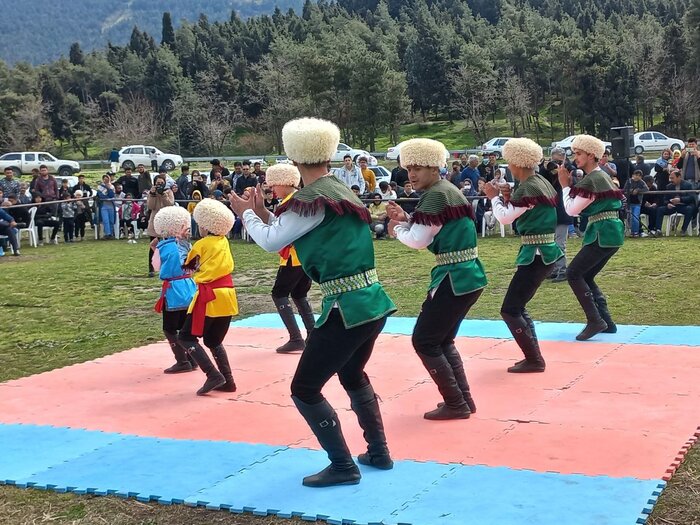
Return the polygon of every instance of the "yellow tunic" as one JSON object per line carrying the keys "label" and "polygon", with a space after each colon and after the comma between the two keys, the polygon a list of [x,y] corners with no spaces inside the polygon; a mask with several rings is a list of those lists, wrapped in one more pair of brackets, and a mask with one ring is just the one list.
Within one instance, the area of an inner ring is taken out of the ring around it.
{"label": "yellow tunic", "polygon": [[[293,245],[289,248],[289,257],[284,258],[286,257],[280,256],[279,266],[286,266],[290,257],[292,262],[292,266],[295,267],[302,266],[299,260],[295,249]],[[279,203],[282,204],[288,201],[292,197],[295,192],[292,192]]]}
{"label": "yellow tunic", "polygon": [[[188,254],[185,265],[199,255],[199,267],[193,276],[195,283],[206,283],[214,281],[233,272],[234,264],[228,240],[223,236],[208,235],[195,243]],[[206,304],[206,317],[226,317],[238,314],[237,296],[234,288],[218,288],[214,290],[216,299]],[[199,292],[196,292],[187,312],[191,313]]]}

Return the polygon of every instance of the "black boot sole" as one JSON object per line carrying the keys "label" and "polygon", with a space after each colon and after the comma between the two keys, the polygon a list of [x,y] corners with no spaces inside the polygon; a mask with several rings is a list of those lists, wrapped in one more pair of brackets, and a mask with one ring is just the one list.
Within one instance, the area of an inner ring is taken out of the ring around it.
{"label": "black boot sole", "polygon": [[436,409],[425,413],[423,417],[424,419],[438,421],[443,420],[468,419],[471,415],[471,413],[466,405],[463,409],[453,409],[444,405]]}
{"label": "black boot sole", "polygon": [[223,386],[226,382],[225,378],[221,375],[221,379],[211,378],[207,379],[204,384],[196,393],[199,397],[205,395],[219,387]]}
{"label": "black boot sole", "polygon": [[593,337],[599,333],[603,333],[608,327],[606,322],[602,320],[599,323],[593,324],[588,323],[584,329],[576,336],[576,340],[580,341],[584,341],[588,340]]}
{"label": "black boot sole", "polygon": [[358,463],[363,465],[368,466],[382,470],[389,470],[393,469],[394,463],[390,456],[387,455],[379,457],[373,457],[368,454],[370,453],[363,453],[358,456]]}

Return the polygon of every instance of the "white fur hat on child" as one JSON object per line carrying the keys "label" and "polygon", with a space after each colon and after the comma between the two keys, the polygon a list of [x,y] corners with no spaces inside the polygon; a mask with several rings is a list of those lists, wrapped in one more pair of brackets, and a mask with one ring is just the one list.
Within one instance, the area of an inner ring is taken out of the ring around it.
{"label": "white fur hat on child", "polygon": [[153,228],[158,236],[164,238],[174,237],[184,231],[191,226],[191,218],[186,209],[178,206],[167,206],[157,211],[153,221]]}
{"label": "white fur hat on child", "polygon": [[234,216],[231,210],[222,202],[210,198],[206,198],[197,203],[192,216],[199,227],[207,231],[216,235],[225,235],[232,229],[234,222]]}
{"label": "white fur hat on child", "polygon": [[298,168],[290,164],[280,163],[268,167],[265,174],[265,180],[268,186],[272,186],[274,185],[298,187],[300,182],[300,174]]}

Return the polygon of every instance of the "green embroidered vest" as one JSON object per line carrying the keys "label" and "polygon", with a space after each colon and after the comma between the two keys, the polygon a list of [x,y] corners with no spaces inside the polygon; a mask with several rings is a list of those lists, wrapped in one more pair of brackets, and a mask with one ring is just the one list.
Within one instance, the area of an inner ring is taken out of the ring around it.
{"label": "green embroidered vest", "polygon": [[411,219],[413,223],[428,225],[442,225],[441,229],[427,248],[431,252],[436,255],[436,265],[431,271],[431,279],[429,290],[437,288],[445,278],[449,278],[453,293],[457,295],[463,295],[484,288],[487,283],[484,269],[478,257],[476,232],[473,209],[461,192],[451,183],[441,179],[427,190],[421,197]]}
{"label": "green embroidered vest", "polygon": [[602,247],[607,248],[622,246],[624,241],[624,223],[620,220],[618,211],[622,208],[623,193],[616,187],[609,176],[598,167],[588,174],[577,184],[572,188],[570,193],[571,197],[581,196],[585,198],[594,198],[595,200],[581,212],[581,216],[588,218],[588,223],[584,234],[583,245],[587,245],[596,242]]}
{"label": "green embroidered vest", "polygon": [[536,174],[521,182],[510,198],[510,203],[515,207],[531,207],[517,219],[517,226],[518,232],[521,236],[521,246],[516,259],[516,264],[521,267],[533,263],[538,250],[545,265],[553,263],[564,255],[554,239],[557,222],[556,202],[557,196],[556,191],[549,182],[540,175]]}
{"label": "green embroidered vest", "polygon": [[354,193],[335,177],[327,175],[295,193],[293,197],[277,210],[277,215],[290,209],[304,216],[313,215],[324,208],[324,219],[321,224],[295,241],[294,245],[303,269],[312,280],[320,284],[323,293],[322,312],[315,326],[319,327],[324,324],[333,306],[337,305],[346,328],[352,328],[382,318],[396,311],[396,307],[378,281],[375,268],[374,250],[371,233],[368,227],[369,213]]}

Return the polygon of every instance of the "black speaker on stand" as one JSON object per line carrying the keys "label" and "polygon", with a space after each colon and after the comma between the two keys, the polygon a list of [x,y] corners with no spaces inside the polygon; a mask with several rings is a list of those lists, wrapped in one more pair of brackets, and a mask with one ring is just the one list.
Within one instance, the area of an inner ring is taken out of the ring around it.
{"label": "black speaker on stand", "polygon": [[627,180],[631,175],[632,164],[628,159],[634,156],[634,127],[630,126],[624,126],[622,127],[615,127],[611,128],[610,132],[611,150],[612,158],[617,168],[618,179],[622,189]]}

